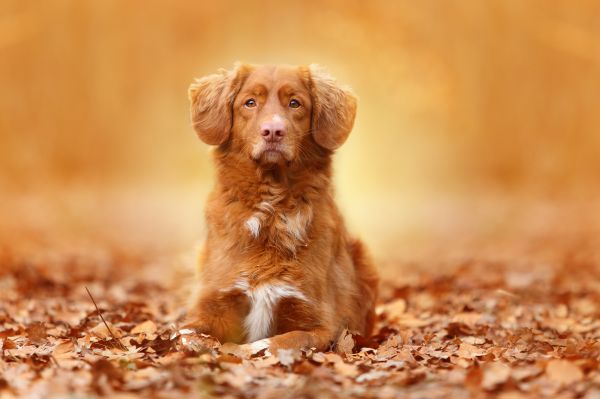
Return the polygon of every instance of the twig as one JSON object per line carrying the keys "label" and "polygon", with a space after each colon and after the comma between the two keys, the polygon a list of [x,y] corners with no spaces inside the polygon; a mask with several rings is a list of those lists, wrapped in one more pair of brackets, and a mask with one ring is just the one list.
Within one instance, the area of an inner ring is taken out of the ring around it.
{"label": "twig", "polygon": [[87,287],[85,287],[86,290],[96,309],[99,316],[103,322],[111,336],[118,343],[121,348],[122,349],[126,351],[128,350],[120,340],[116,338],[109,326],[102,315],[102,314],[91,293]]}
{"label": "twig", "polygon": [[50,357],[50,358],[58,368],[62,368],[56,359],[53,355],[48,356]]}

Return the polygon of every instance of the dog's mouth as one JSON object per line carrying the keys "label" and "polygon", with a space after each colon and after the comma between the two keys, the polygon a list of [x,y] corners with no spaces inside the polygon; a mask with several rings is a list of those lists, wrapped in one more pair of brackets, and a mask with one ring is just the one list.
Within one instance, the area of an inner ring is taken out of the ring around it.
{"label": "dog's mouth", "polygon": [[291,155],[288,149],[284,146],[279,143],[266,143],[257,148],[253,152],[253,158],[258,161],[266,163],[279,163],[291,160]]}
{"label": "dog's mouth", "polygon": [[266,148],[263,152],[261,158],[261,159],[267,163],[279,163],[285,160],[285,155],[281,148],[275,147],[271,147],[273,148]]}
{"label": "dog's mouth", "polygon": [[281,144],[277,143],[268,143],[263,146],[263,152],[277,152],[282,153],[283,151],[283,147]]}

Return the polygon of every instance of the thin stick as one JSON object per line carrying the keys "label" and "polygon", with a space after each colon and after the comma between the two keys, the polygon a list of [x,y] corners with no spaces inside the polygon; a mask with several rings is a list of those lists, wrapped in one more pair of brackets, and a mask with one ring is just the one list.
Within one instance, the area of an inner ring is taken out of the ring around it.
{"label": "thin stick", "polygon": [[50,355],[50,358],[58,368],[62,368],[56,359],[53,355]]}
{"label": "thin stick", "polygon": [[116,338],[109,326],[105,320],[91,293],[87,287],[85,287],[86,290],[96,309],[99,316],[103,322],[113,339],[119,344],[122,349],[126,351],[128,350],[120,340]]}

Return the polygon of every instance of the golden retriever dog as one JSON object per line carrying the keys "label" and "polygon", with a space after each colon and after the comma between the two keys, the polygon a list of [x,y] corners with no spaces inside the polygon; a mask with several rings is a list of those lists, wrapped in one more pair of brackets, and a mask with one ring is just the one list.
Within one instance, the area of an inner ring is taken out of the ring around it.
{"label": "golden retriever dog", "polygon": [[198,279],[189,310],[190,327],[218,338],[222,342],[246,343],[244,348],[254,353],[264,350],[273,353],[282,348],[309,348],[326,349],[345,328],[368,336],[373,329],[378,276],[361,242],[350,236],[333,198],[332,177],[332,153],[346,141],[353,126],[357,100],[349,89],[340,85],[322,69],[315,66],[301,67],[239,64],[235,68],[198,79],[189,88],[192,124],[200,139],[215,147],[216,184],[208,199],[205,210],[207,234],[200,254]]}

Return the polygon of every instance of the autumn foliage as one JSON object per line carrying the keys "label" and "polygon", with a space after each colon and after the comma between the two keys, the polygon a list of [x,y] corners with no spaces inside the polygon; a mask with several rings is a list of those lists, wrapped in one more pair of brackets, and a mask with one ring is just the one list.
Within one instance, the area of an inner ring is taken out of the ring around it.
{"label": "autumn foliage", "polygon": [[[504,398],[539,397],[595,397],[600,379],[598,368],[600,352],[598,311],[600,274],[588,250],[556,251],[556,263],[523,267],[519,261],[464,260],[431,270],[423,265],[396,263],[403,276],[400,280],[388,279],[383,283],[383,300],[379,306],[376,334],[368,339],[346,331],[327,352],[283,350],[271,356],[243,354],[240,347],[180,328],[181,308],[166,283],[166,264],[145,257],[110,253],[98,259],[56,254],[33,262],[6,249],[2,252],[0,282],[0,397],[48,397],[74,393],[115,397],[122,394],[168,397],[376,397],[483,397],[492,393]],[[92,293],[105,325],[85,287]]]}

